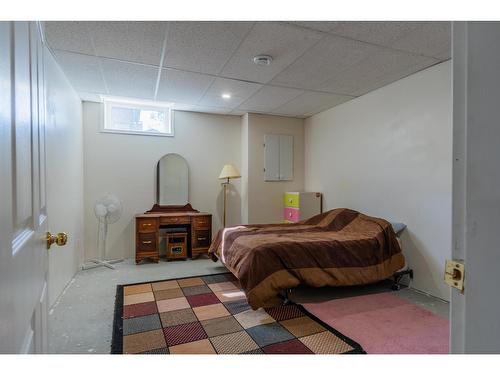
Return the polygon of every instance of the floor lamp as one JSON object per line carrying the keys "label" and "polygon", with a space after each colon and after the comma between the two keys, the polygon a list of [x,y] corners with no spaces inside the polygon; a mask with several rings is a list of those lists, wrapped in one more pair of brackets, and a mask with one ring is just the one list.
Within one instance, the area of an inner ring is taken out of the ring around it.
{"label": "floor lamp", "polygon": [[219,179],[226,179],[226,181],[222,183],[223,189],[223,227],[226,227],[226,218],[227,196],[227,187],[230,183],[230,179],[240,178],[241,176],[238,170],[231,164],[225,164],[219,176]]}

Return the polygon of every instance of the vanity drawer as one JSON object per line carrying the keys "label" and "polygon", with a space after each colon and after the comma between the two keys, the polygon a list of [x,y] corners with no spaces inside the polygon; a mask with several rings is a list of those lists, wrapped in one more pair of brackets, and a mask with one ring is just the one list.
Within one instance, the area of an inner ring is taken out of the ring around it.
{"label": "vanity drawer", "polygon": [[157,219],[155,218],[137,218],[136,224],[137,226],[137,231],[142,233],[147,232],[156,232],[157,228]]}
{"label": "vanity drawer", "polygon": [[211,217],[209,216],[196,216],[192,218],[193,225],[194,227],[201,228],[209,228],[211,225]]}
{"label": "vanity drawer", "polygon": [[156,233],[138,233],[137,236],[137,250],[141,252],[155,252],[157,249],[156,238]]}
{"label": "vanity drawer", "polygon": [[210,229],[195,229],[192,233],[192,247],[195,248],[209,248],[211,243],[211,236]]}
{"label": "vanity drawer", "polygon": [[187,216],[176,216],[170,217],[166,216],[164,217],[160,217],[160,224],[163,225],[182,224],[189,224],[190,222],[189,217]]}

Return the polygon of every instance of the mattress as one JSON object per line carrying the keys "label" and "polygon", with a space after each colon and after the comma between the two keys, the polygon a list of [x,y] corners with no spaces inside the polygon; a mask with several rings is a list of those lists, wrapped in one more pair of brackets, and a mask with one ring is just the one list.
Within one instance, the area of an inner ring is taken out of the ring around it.
{"label": "mattress", "polygon": [[389,222],[383,219],[369,216],[347,208],[339,208],[315,216],[305,221],[293,224],[246,225],[222,229],[217,233],[208,252],[220,259],[224,264],[238,279],[252,308],[269,307],[279,304],[281,300],[278,295],[282,290],[292,288],[302,284],[315,287],[358,285],[374,283],[389,277],[405,266],[405,260],[393,229]]}

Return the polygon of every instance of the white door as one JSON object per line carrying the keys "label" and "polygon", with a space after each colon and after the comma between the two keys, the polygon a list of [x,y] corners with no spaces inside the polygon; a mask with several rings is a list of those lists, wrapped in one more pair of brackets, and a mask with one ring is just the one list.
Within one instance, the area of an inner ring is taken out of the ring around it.
{"label": "white door", "polygon": [[47,249],[46,245],[47,217],[45,182],[45,139],[43,65],[41,40],[37,22],[0,22],[0,214],[0,353],[42,353],[47,351]]}
{"label": "white door", "polygon": [[453,216],[453,258],[463,260],[465,265],[465,289],[463,294],[453,288],[451,299],[451,353],[500,353],[500,301],[498,297],[500,282],[500,246],[499,235],[500,213],[500,51],[497,44],[500,39],[500,22],[459,22],[453,24]]}
{"label": "white door", "polygon": [[276,134],[270,134],[264,136],[264,169],[265,181],[280,181],[279,148],[280,136]]}
{"label": "white door", "polygon": [[264,136],[264,171],[265,181],[276,181],[293,180],[293,136],[289,135],[270,134]]}
{"label": "white door", "polygon": [[293,135],[279,135],[279,160],[280,180],[287,181],[293,180]]}

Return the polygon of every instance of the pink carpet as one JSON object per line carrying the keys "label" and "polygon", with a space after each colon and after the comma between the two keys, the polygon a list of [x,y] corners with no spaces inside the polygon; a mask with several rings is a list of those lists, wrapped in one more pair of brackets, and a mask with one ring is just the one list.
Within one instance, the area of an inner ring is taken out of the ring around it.
{"label": "pink carpet", "polygon": [[316,316],[348,337],[358,342],[368,354],[443,354],[449,352],[449,321],[417,306],[391,293],[380,293],[368,295],[334,300],[325,302],[304,304],[304,307]]}

